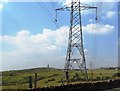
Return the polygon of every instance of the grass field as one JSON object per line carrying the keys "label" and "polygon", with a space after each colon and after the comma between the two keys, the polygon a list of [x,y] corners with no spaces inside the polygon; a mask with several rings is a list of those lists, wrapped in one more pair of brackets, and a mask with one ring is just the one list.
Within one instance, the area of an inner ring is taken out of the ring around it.
{"label": "grass field", "polygon": [[[36,72],[38,76],[37,77],[37,87],[53,86],[60,85],[61,85],[61,79],[62,77],[64,82],[66,85],[65,79],[65,75],[63,70],[52,68],[36,68],[34,69],[19,70],[17,71],[7,71],[0,73],[2,77],[2,85],[3,83],[2,89],[24,89],[29,88],[29,86],[28,81],[29,83],[28,77],[31,76],[32,76],[33,86],[34,88],[34,76]],[[93,80],[99,80],[114,79],[113,74],[117,73],[117,70],[111,69],[113,70],[97,69],[95,70],[93,70]],[[84,76],[78,71],[74,72],[76,71],[70,71],[70,79],[72,83],[83,82],[85,81]],[[80,80],[74,80],[75,73],[78,73],[79,79]],[[90,79],[91,81],[91,71],[88,70],[89,81]]]}

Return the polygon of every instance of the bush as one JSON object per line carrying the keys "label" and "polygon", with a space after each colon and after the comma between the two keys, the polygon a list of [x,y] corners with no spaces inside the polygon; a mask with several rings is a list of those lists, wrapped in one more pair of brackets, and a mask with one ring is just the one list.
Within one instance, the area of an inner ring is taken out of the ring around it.
{"label": "bush", "polygon": [[55,81],[55,78],[50,78],[52,79],[48,79],[48,82]]}
{"label": "bush", "polygon": [[116,73],[112,75],[114,76],[112,77],[120,77],[120,73]]}
{"label": "bush", "polygon": [[102,76],[101,80],[102,79],[103,80],[107,80],[111,78],[108,76]]}
{"label": "bush", "polygon": [[101,80],[101,78],[100,77],[96,77],[96,80]]}

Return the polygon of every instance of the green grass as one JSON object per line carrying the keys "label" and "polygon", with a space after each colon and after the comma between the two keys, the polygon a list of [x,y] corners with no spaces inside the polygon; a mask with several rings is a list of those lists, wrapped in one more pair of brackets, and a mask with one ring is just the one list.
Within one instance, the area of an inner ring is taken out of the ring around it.
{"label": "green grass", "polygon": [[[29,85],[28,82],[29,82],[28,79],[29,76],[32,76],[33,80],[33,88],[34,86],[34,75],[36,72],[38,76],[37,87],[52,86],[61,85],[61,79],[62,77],[65,82],[65,76],[64,71],[60,70],[61,69],[47,68],[36,68],[34,69],[21,70],[15,71],[7,71],[2,73],[2,82],[3,84],[2,89],[27,89]],[[106,78],[105,77],[113,78],[113,74],[117,73],[117,70],[109,70],[99,69],[95,69],[97,70],[93,70],[93,80],[97,80],[99,78],[101,81],[102,77]],[[76,71],[71,71],[69,72],[70,74],[70,78],[73,82],[71,83],[75,83],[73,80],[75,80],[74,79],[75,73],[78,73],[80,80],[78,81],[75,82],[79,82],[83,82],[85,80],[83,75],[78,71],[74,72]],[[91,71],[88,71],[89,81],[91,78]],[[66,82],[65,83],[66,85]]]}

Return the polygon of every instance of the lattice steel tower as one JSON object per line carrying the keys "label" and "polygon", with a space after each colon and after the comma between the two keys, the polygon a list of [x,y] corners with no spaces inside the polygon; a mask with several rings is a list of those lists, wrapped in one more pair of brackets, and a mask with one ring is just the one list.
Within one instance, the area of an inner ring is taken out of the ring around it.
{"label": "lattice steel tower", "polygon": [[[68,11],[72,12],[70,14],[70,27],[69,32],[68,47],[66,57],[65,68],[66,74],[66,78],[68,82],[69,80],[69,76],[68,71],[71,69],[75,69],[76,65],[81,71],[82,72],[83,72],[86,79],[87,81],[88,79],[88,78],[86,66],[86,62],[85,57],[83,44],[82,29],[82,21],[81,12],[82,10],[95,9],[97,12],[97,7],[89,6],[90,5],[80,3],[80,0],[78,1],[72,1],[70,5],[69,3],[68,7],[67,5],[62,8],[55,9],[57,10],[55,11],[60,10]],[[96,18],[97,20],[97,17]]]}

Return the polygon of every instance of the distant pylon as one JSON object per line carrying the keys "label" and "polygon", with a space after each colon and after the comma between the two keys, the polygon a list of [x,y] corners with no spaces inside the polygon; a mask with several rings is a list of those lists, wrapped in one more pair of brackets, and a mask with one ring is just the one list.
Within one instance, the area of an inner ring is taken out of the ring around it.
{"label": "distant pylon", "polygon": [[[55,11],[59,10],[68,11],[72,12],[70,14],[70,26],[69,33],[68,46],[67,51],[65,65],[65,69],[64,67],[66,74],[66,79],[68,83],[69,81],[69,70],[74,69],[76,69],[76,67],[77,65],[77,69],[80,69],[80,70],[84,75],[86,79],[87,80],[88,80],[88,76],[87,72],[86,63],[84,49],[83,45],[82,30],[82,21],[81,12],[82,10],[95,9],[97,13],[97,7],[89,6],[90,5],[80,3],[80,0],[75,2],[73,0],[71,3],[71,5],[70,3],[67,7],[67,5],[62,8],[55,9],[57,10]],[[96,18],[97,20],[97,17]],[[76,66],[75,65],[76,63]]]}

